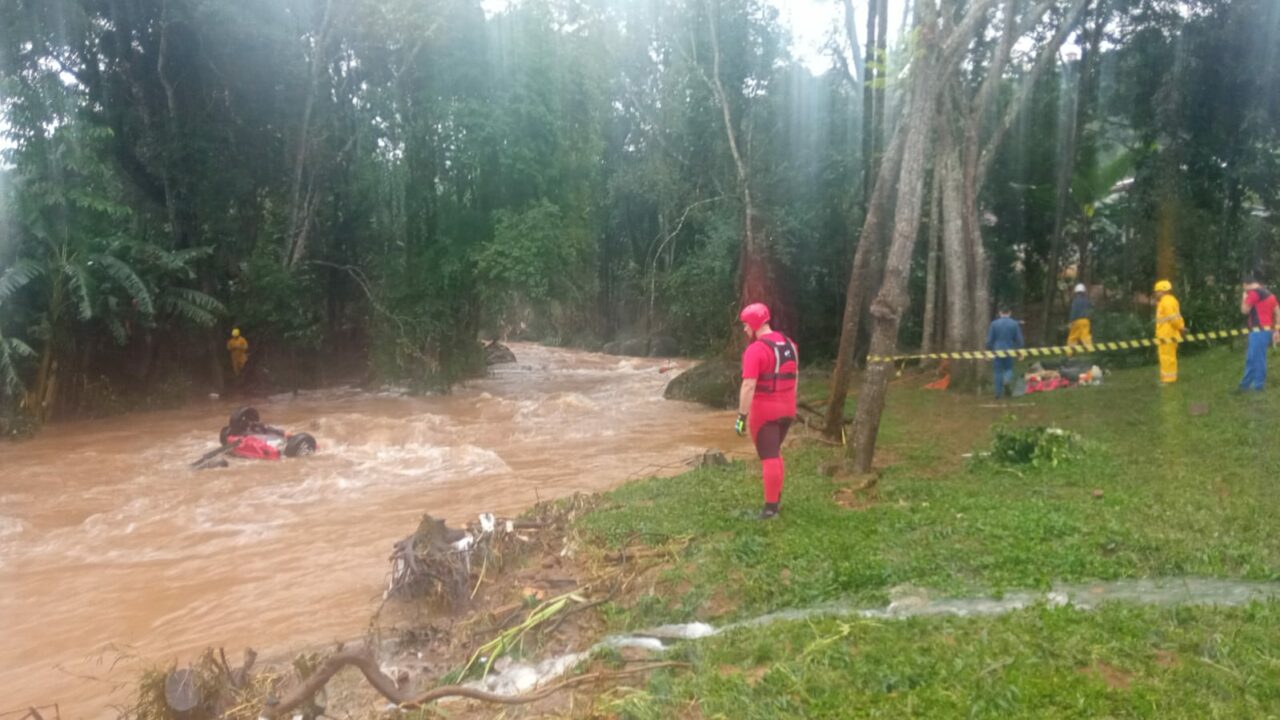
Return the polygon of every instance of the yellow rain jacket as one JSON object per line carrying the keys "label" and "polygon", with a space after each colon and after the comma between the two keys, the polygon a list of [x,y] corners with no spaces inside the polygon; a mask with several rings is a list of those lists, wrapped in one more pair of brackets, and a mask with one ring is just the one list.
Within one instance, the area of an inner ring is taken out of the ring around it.
{"label": "yellow rain jacket", "polygon": [[233,371],[236,375],[240,374],[247,362],[248,350],[249,346],[247,341],[242,335],[228,339],[227,348],[230,354],[230,358]]}
{"label": "yellow rain jacket", "polygon": [[[1181,338],[1185,329],[1185,322],[1180,313],[1180,302],[1170,293],[1165,293],[1158,303],[1156,310],[1156,339]],[[1160,363],[1161,381],[1165,383],[1177,382],[1177,343],[1159,344],[1158,349]]]}

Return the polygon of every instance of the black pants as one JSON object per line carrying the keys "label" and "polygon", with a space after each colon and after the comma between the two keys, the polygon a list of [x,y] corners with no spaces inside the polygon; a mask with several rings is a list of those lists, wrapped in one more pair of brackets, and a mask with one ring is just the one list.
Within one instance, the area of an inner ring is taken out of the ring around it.
{"label": "black pants", "polygon": [[758,457],[762,460],[780,457],[780,450],[794,418],[787,417],[767,422],[761,426],[756,435],[755,441]]}

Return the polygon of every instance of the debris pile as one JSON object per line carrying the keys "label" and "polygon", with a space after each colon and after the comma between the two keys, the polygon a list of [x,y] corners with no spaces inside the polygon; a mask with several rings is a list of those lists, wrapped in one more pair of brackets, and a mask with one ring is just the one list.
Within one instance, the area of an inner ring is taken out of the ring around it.
{"label": "debris pile", "polygon": [[422,599],[438,601],[451,610],[460,608],[472,598],[487,573],[500,571],[504,566],[534,550],[547,551],[549,544],[559,544],[558,553],[563,556],[572,552],[566,533],[568,525],[597,501],[594,497],[580,494],[561,502],[540,504],[526,517],[507,519],[486,512],[462,528],[448,528],[444,521],[426,514],[413,534],[396,543],[390,558],[391,572],[384,598],[405,600]]}

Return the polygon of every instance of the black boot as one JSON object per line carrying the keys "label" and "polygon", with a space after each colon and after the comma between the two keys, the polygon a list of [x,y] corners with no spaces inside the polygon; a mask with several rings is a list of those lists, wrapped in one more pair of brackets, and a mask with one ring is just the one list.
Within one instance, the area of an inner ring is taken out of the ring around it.
{"label": "black boot", "polygon": [[755,518],[759,520],[766,520],[775,518],[779,513],[779,503],[766,503],[763,509]]}

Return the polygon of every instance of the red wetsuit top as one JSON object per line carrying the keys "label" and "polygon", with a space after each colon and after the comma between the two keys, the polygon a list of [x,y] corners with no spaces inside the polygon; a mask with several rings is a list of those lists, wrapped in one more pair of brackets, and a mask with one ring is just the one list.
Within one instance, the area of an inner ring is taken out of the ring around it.
{"label": "red wetsuit top", "polygon": [[749,419],[753,432],[766,422],[796,416],[796,392],[798,373],[798,351],[794,343],[783,334],[775,331],[766,334],[751,342],[744,351],[742,361],[742,379],[757,379],[757,385],[750,410]]}

